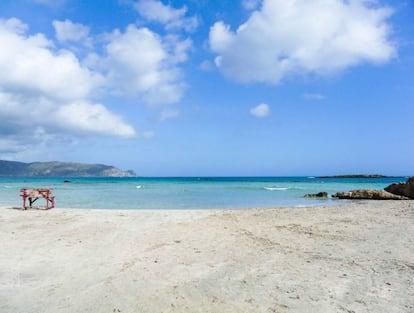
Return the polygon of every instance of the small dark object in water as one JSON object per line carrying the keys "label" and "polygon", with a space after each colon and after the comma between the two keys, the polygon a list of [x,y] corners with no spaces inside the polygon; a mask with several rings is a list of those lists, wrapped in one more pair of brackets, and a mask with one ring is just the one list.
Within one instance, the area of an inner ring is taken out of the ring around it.
{"label": "small dark object in water", "polygon": [[312,194],[307,194],[303,196],[306,198],[326,198],[328,197],[328,193],[326,192],[318,192],[320,193]]}
{"label": "small dark object in water", "polygon": [[68,180],[64,180],[64,183],[70,183],[70,181]]}

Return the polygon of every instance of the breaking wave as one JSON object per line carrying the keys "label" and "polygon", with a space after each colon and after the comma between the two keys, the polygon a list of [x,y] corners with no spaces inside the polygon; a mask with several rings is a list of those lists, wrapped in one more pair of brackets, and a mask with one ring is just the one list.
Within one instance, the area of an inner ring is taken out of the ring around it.
{"label": "breaking wave", "polygon": [[287,187],[264,187],[265,190],[274,191],[284,191],[290,189]]}

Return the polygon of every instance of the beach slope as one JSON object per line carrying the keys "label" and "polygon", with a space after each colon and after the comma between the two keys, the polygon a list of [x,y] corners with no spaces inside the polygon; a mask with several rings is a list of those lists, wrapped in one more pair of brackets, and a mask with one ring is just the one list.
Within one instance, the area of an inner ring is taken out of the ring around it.
{"label": "beach slope", "polygon": [[414,312],[414,201],[368,201],[337,206],[271,209],[176,211],[131,211],[59,209],[47,211],[34,210],[24,211],[6,208],[0,209],[0,312],[16,313],[79,312],[221,312]]}

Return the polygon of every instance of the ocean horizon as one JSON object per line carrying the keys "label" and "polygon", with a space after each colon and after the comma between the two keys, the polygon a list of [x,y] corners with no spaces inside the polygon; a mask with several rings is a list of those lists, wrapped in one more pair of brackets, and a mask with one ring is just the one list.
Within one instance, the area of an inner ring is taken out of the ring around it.
{"label": "ocean horizon", "polygon": [[[310,193],[326,192],[330,195],[340,191],[348,191],[352,189],[382,189],[390,184],[407,180],[407,176],[379,178],[323,178],[312,176],[275,177],[130,177],[126,178],[108,177],[0,177],[0,205],[8,207],[18,207],[22,205],[22,201],[19,195],[20,188],[52,188],[56,203],[56,208],[105,209],[167,210],[172,209],[231,209],[292,207],[341,204],[346,200],[331,199],[311,199],[302,197]],[[45,202],[40,198],[35,204],[41,206]]]}

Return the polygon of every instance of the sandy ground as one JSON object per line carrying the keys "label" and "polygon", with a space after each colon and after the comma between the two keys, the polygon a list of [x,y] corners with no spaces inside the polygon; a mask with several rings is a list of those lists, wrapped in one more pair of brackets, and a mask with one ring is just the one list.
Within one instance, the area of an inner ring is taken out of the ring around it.
{"label": "sandy ground", "polygon": [[414,201],[370,201],[330,207],[204,211],[117,211],[62,209],[24,211],[7,208],[0,209],[0,312],[14,313],[79,312],[110,313],[125,312],[250,312],[414,312]]}

